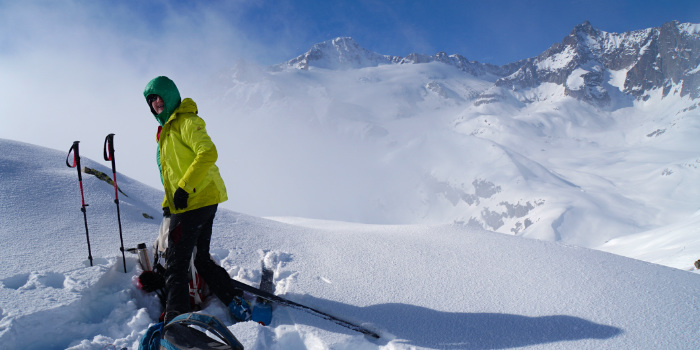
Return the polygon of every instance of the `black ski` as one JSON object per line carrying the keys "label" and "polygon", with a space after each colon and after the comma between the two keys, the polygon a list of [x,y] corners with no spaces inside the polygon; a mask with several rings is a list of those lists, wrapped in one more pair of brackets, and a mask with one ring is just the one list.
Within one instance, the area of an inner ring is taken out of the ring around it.
{"label": "black ski", "polygon": [[[266,265],[263,260],[261,264],[262,266],[262,275],[259,289],[266,292],[270,293],[274,293],[274,283],[273,285],[274,271]],[[267,300],[259,297],[258,296],[258,300],[266,301]]]}
{"label": "black ski", "polygon": [[377,339],[381,338],[379,334],[362,326],[349,322],[327,313],[289,300],[257,288],[248,285],[239,281],[233,280],[234,287],[250,293],[260,298],[266,299],[270,302],[298,309],[335,323],[339,325]]}
{"label": "black ski", "polygon": [[[264,326],[270,325],[272,320],[272,306],[270,301],[259,296],[257,296],[253,309],[251,318]],[[274,294],[274,271],[266,265],[264,259],[261,262],[261,281],[259,287],[259,289],[267,293]]]}

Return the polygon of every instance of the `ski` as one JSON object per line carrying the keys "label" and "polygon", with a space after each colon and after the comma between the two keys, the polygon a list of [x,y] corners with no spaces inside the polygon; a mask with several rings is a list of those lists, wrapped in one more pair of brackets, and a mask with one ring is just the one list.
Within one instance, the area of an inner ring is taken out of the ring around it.
{"label": "ski", "polygon": [[[273,282],[274,272],[271,268],[267,267],[263,260],[262,265],[262,275],[259,289],[266,292],[270,293],[274,293],[274,286]],[[260,299],[262,298],[257,298]],[[266,299],[261,299],[264,300]]]}
{"label": "ski", "polygon": [[[272,306],[270,301],[259,296],[257,296],[253,309],[251,318],[264,326],[270,325],[272,318]],[[274,271],[266,265],[264,259],[261,262],[262,272],[261,281],[258,289],[271,294],[274,294]]]}
{"label": "ski", "polygon": [[306,312],[334,323],[349,329],[356,331],[372,338],[379,339],[380,335],[373,331],[361,326],[347,321],[322,311],[292,301],[278,296],[255,287],[250,286],[242,282],[236,280],[232,280],[233,286],[256,296],[267,300],[272,303],[290,307]]}

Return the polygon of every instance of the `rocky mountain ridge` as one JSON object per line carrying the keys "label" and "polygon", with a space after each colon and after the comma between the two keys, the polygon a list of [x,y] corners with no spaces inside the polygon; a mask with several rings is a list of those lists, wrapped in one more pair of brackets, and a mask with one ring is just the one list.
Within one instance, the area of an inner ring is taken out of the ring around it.
{"label": "rocky mountain ridge", "polygon": [[[560,42],[553,45],[539,56],[526,60],[525,64],[516,72],[497,81],[495,85],[507,87],[514,90],[532,88],[544,83],[554,83],[565,87],[567,95],[599,105],[606,105],[610,103],[611,89],[617,88],[626,94],[639,98],[648,98],[648,92],[654,89],[664,88],[664,94],[668,93],[673,85],[682,86],[681,96],[690,95],[693,99],[700,96],[700,82],[697,75],[700,70],[700,26],[675,22],[668,22],[661,27],[634,31],[621,34],[609,33],[596,29],[588,21],[574,28],[572,32]],[[608,83],[611,72],[626,71],[623,86],[612,86]]]}
{"label": "rocky mountain ridge", "polygon": [[384,64],[417,64],[435,62],[440,62],[454,66],[463,71],[478,77],[483,77],[490,74],[497,78],[511,74],[521,67],[523,61],[500,66],[472,61],[459,54],[449,55],[444,52],[439,52],[434,55],[429,55],[414,53],[410,54],[405,57],[379,54],[370,51],[362,47],[351,37],[339,37],[334,39],[313,45],[311,49],[305,53],[282,64],[273,67],[277,69],[289,68],[307,70],[311,67],[329,69],[346,69],[374,67]]}
{"label": "rocky mountain ridge", "polygon": [[[650,90],[663,89],[666,96],[673,86],[680,87],[682,96],[700,97],[700,24],[669,22],[658,28],[651,28],[621,33],[609,33],[595,28],[587,21],[573,28],[571,33],[538,56],[501,66],[469,60],[459,54],[449,55],[441,51],[433,56],[415,53],[404,57],[378,54],[363,48],[350,37],[341,37],[314,45],[308,52],[276,67],[280,68],[307,69],[311,67],[330,69],[351,69],[391,64],[419,64],[433,62],[440,62],[454,66],[465,72],[481,79],[493,82],[495,87],[500,87],[512,91],[527,91],[549,82],[564,87],[566,95],[599,106],[608,106],[611,101],[611,94],[620,92],[638,99],[646,99]],[[624,79],[617,83],[611,82],[611,76],[624,74]]]}

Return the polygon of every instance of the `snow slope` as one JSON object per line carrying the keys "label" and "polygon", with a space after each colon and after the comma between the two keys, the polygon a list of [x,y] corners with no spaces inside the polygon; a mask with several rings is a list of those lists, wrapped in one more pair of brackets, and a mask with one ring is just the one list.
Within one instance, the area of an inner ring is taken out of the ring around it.
{"label": "snow slope", "polygon": [[[258,218],[221,209],[217,215],[212,253],[235,279],[254,284],[260,280],[259,262],[262,256],[275,262],[276,294],[367,325],[383,334],[380,340],[372,340],[294,309],[276,308],[272,326],[263,327],[251,322],[233,324],[223,305],[212,297],[203,311],[220,318],[248,349],[499,349],[512,348],[553,349],[694,349],[700,347],[700,331],[694,322],[700,315],[700,278],[698,274],[564,244],[510,236],[460,224],[371,225],[295,218]],[[88,222],[95,266],[89,267],[76,170],[65,167],[66,153],[8,140],[0,140],[0,251],[4,252],[0,274],[0,349],[109,349],[136,348],[138,339],[159,314],[157,298],[140,292],[133,281],[140,271],[135,256],[127,256],[128,272],[123,274],[112,186],[90,175],[84,175]],[[127,196],[120,197],[125,246],[132,247],[141,242],[151,243],[156,237],[162,193],[118,173],[118,183]],[[82,164],[110,174],[106,166],[83,157]],[[612,241],[627,247],[641,242]]]}
{"label": "snow slope", "polygon": [[[203,118],[216,127],[210,132],[220,148],[219,163],[223,175],[235,193],[229,207],[257,216],[293,216],[376,224],[424,224],[469,223],[500,233],[564,243],[636,257],[645,255],[605,245],[610,240],[651,231],[663,233],[692,218],[700,206],[700,174],[698,101],[681,94],[681,86],[649,91],[647,100],[636,100],[620,91],[620,77],[612,73],[606,78],[612,103],[607,109],[566,96],[566,86],[549,83],[518,91],[502,88],[441,62],[414,64],[391,64],[343,70],[316,68],[267,71],[251,63],[240,63],[205,95],[213,99],[201,101]],[[689,271],[700,257],[700,244],[694,231],[677,232],[686,250],[655,262]]]}

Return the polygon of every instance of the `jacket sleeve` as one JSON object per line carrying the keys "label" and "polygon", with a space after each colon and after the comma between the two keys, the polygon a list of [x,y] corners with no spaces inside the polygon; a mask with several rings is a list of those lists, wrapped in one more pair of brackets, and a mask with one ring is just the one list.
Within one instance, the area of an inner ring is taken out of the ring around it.
{"label": "jacket sleeve", "polygon": [[215,163],[218,157],[217,149],[206,131],[205,122],[200,118],[196,116],[187,119],[182,125],[181,136],[184,143],[191,149],[194,154],[194,159],[178,183],[178,186],[182,188],[190,194],[196,191],[196,188],[208,174],[209,170]]}

